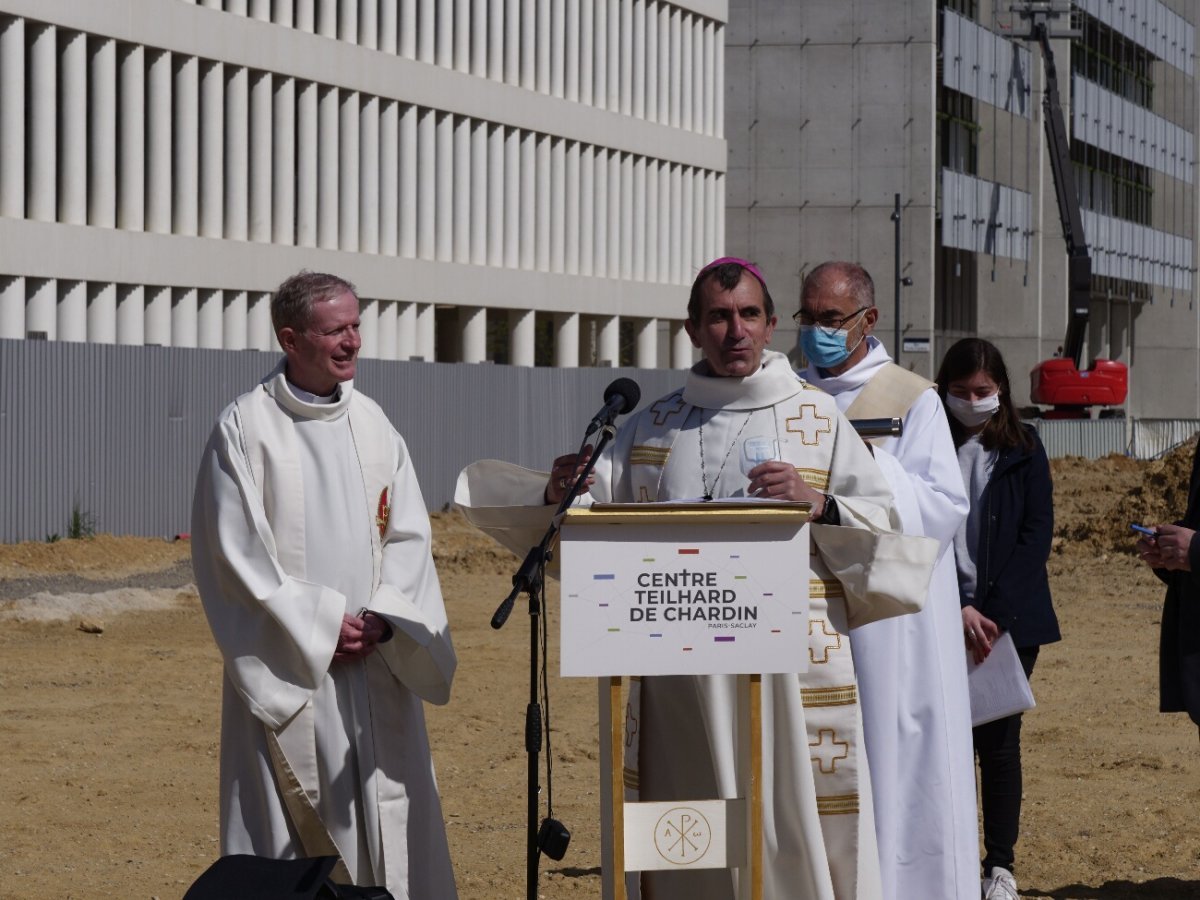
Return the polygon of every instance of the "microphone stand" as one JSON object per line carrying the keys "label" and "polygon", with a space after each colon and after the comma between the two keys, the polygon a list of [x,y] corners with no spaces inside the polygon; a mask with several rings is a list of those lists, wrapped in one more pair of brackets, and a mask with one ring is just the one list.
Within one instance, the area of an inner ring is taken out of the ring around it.
{"label": "microphone stand", "polygon": [[[538,816],[539,794],[539,755],[542,744],[542,715],[538,692],[539,649],[538,642],[539,619],[541,615],[546,563],[552,558],[551,545],[559,530],[562,516],[580,493],[602,451],[617,432],[610,419],[603,427],[591,457],[560,504],[545,534],[539,543],[530,550],[512,580],[513,589],[496,610],[491,620],[491,626],[497,630],[505,624],[520,593],[527,593],[529,597],[530,634],[529,695],[525,721],[525,743],[528,760],[527,799],[527,900],[537,900],[538,870],[540,853]],[[560,848],[565,853],[565,841]]]}

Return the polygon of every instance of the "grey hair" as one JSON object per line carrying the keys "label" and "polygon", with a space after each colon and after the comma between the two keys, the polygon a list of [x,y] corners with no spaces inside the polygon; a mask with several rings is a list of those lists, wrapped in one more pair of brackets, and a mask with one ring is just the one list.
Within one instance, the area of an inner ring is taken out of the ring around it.
{"label": "grey hair", "polygon": [[805,276],[800,295],[801,301],[815,293],[822,287],[835,285],[839,282],[844,283],[859,307],[875,307],[874,283],[869,273],[861,266],[855,263],[844,261],[827,261],[817,266]]}
{"label": "grey hair", "polygon": [[273,327],[277,334],[286,326],[300,331],[311,322],[313,306],[317,303],[333,299],[343,293],[349,293],[357,297],[357,293],[353,284],[335,275],[304,270],[286,279],[277,289],[272,298],[270,308]]}

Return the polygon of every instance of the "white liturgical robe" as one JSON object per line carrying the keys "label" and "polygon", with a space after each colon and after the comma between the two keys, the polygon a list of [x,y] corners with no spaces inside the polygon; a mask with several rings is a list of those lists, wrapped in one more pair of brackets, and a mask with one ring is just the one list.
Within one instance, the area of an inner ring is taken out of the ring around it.
{"label": "white liturgical robe", "polygon": [[[192,527],[193,561],[203,605],[224,662],[220,795],[222,855],[242,853],[278,858],[337,854],[344,864],[334,875],[357,884],[385,885],[396,898],[454,898],[456,894],[421,702],[446,703],[456,664],[438,580],[431,556],[429,521],[405,444],[378,406],[344,382],[333,404],[304,402],[287,384],[281,364],[262,384],[236,400],[219,418],[203,457],[196,486]],[[332,662],[344,613],[356,616],[365,607],[385,619],[394,633],[366,659]]]}
{"label": "white liturgical robe", "polygon": [[[763,679],[764,895],[779,900],[848,900],[881,896],[867,770],[861,746],[853,660],[847,635],[851,626],[915,610],[923,600],[936,550],[935,542],[893,534],[890,493],[878,466],[827,395],[799,381],[782,354],[766,352],[762,368],[746,378],[711,377],[704,362],[693,368],[684,388],[658,400],[623,424],[613,445],[598,462],[591,495],[598,500],[640,501],[744,495],[748,480],[741,458],[748,439],[773,447],[778,458],[791,463],[812,487],[836,497],[842,524],[811,526],[816,551],[811,558],[809,645],[796,650],[808,655],[808,671],[800,676],[768,676]],[[637,778],[642,800],[698,799],[737,796],[737,691],[733,676],[674,676],[641,678]],[[484,460],[460,474],[456,498],[473,522],[522,553],[540,537],[532,509],[514,510],[509,503],[539,504],[547,475]],[[723,900],[739,896],[736,873],[724,869],[642,873],[642,897]]]}
{"label": "white liturgical robe", "polygon": [[[911,407],[898,390],[879,390],[863,417],[903,417],[903,435],[876,440],[876,458],[891,483],[906,534],[923,534],[939,541],[939,554],[925,608],[917,615],[877,622],[850,633],[857,664],[866,744],[871,770],[884,897],[888,900],[962,900],[978,898],[980,876],[971,723],[958,588],[952,540],[969,506],[946,417],[936,390],[919,386]],[[868,384],[893,364],[882,344],[872,337],[866,358],[844,374],[825,376],[812,366],[800,375],[833,395],[840,410],[854,418],[860,415],[852,408]]]}

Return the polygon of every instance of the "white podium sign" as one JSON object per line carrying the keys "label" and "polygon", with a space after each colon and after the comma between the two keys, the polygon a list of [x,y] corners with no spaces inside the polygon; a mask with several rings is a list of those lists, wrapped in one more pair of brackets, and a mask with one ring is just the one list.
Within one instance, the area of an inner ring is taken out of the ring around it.
{"label": "white podium sign", "polygon": [[809,530],[804,516],[774,518],[743,509],[734,524],[725,516],[675,511],[651,515],[654,521],[633,521],[617,512],[609,524],[603,512],[572,511],[561,526],[561,675],[572,676],[793,673],[806,670],[808,633]]}

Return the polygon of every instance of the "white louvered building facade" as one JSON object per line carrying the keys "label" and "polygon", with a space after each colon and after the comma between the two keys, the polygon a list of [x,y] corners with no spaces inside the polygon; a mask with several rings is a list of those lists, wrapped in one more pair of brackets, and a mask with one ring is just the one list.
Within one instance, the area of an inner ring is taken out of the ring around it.
{"label": "white louvered building facade", "polygon": [[645,367],[689,365],[694,354],[682,326],[687,287],[699,266],[723,251],[726,148],[722,130],[725,2],[642,0],[0,0],[0,337],[235,349],[271,347],[268,294],[284,277],[303,268],[336,272],[356,283],[362,302],[365,357],[507,363],[569,366],[626,362]]}

